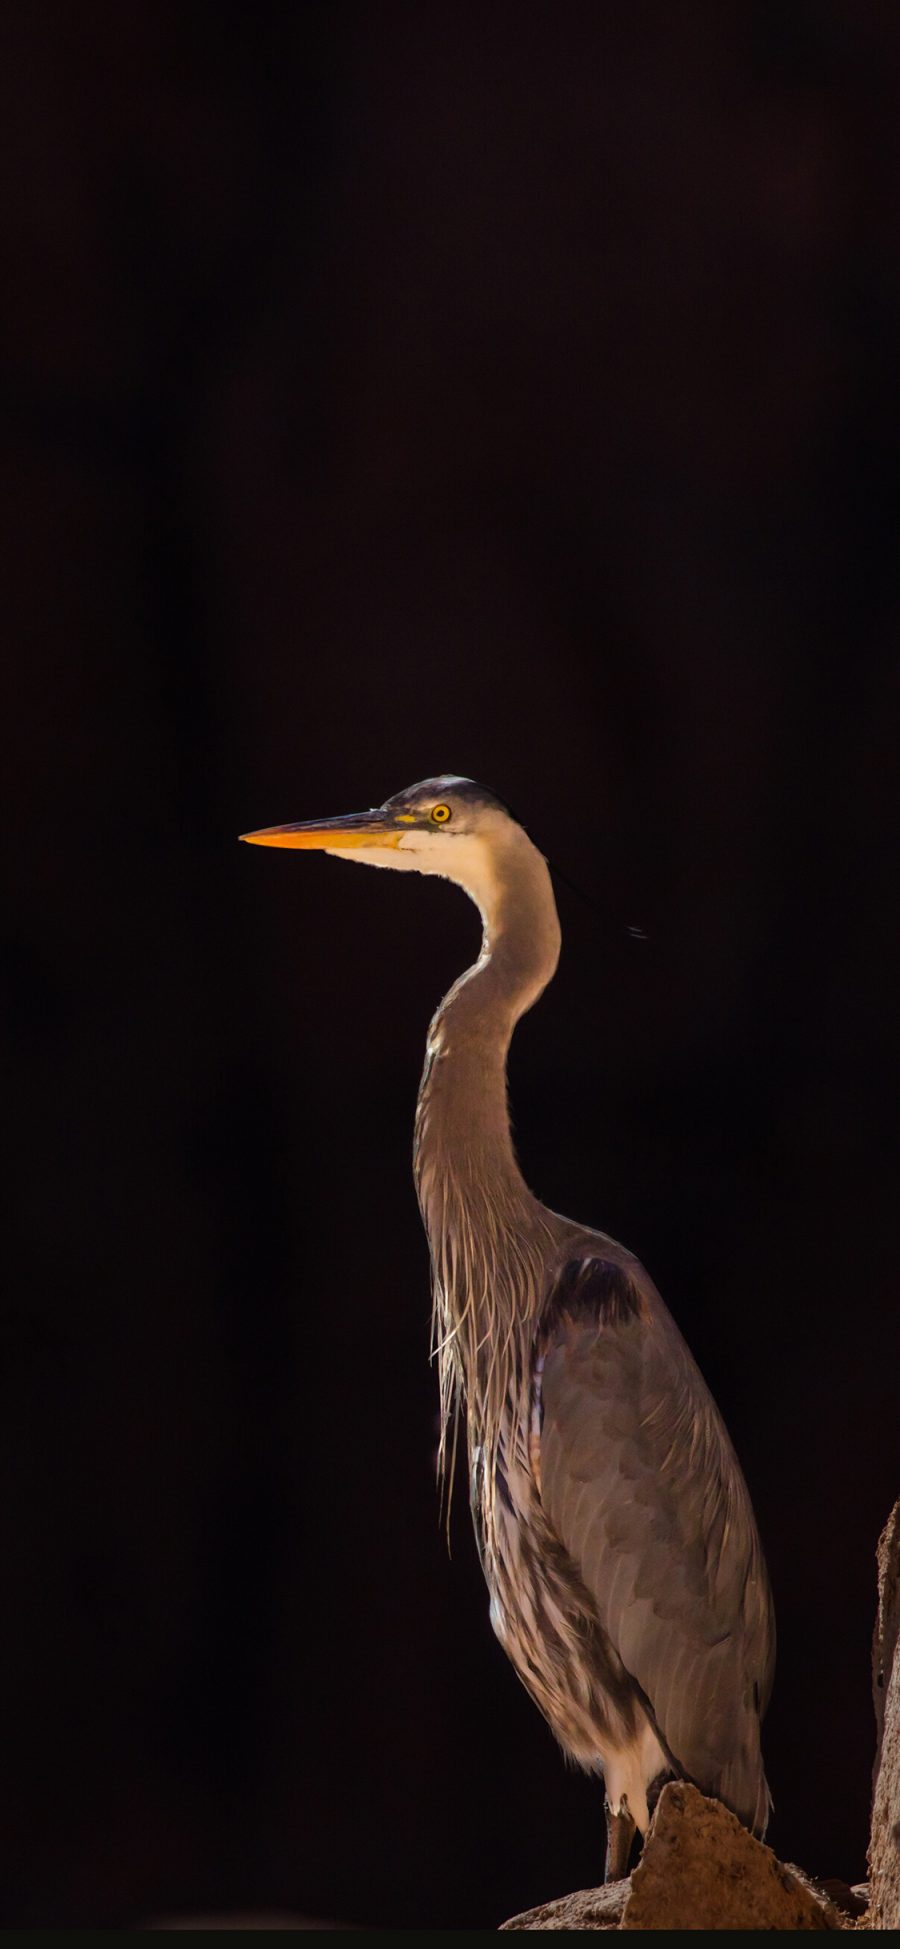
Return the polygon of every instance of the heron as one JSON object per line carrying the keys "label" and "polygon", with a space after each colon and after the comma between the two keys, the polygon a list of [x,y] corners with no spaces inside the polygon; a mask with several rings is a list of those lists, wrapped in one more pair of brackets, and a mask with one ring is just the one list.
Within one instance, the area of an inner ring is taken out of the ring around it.
{"label": "heron", "polygon": [[241,836],[252,844],[318,850],[367,865],[444,877],[462,887],[480,911],[483,933],[479,958],[451,987],[430,1023],[414,1124],[414,1177],[431,1258],[434,1334],[440,1397],[440,1467],[451,1474],[458,1414],[464,1416],[473,1520],[495,1634],[569,1759],[605,1783],[606,1880],[627,1874],[636,1831],[645,1837],[652,1808],[667,1777],[686,1779],[724,1803],[755,1834],[765,1833],[770,1805],[759,1734],[773,1675],[775,1613],[749,1493],[725,1424],[678,1328],[638,1257],[613,1238],[547,1209],[526,1186],[513,1146],[508,1103],[507,1058],[514,1027],[540,996],[557,969],[562,938],[548,862],[500,798],[468,777],[441,773],[364,812],[261,829]]}

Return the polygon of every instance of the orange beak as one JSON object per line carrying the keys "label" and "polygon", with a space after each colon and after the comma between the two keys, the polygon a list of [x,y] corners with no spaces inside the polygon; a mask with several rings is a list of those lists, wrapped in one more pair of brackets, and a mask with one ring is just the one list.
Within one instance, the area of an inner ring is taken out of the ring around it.
{"label": "orange beak", "polygon": [[247,843],[278,847],[340,851],[363,847],[397,847],[402,834],[379,809],[326,820],[277,826],[239,835]]}

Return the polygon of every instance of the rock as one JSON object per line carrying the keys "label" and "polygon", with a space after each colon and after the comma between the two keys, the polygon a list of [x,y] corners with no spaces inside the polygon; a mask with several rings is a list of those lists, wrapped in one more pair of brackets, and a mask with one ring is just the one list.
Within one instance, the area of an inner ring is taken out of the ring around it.
{"label": "rock", "polygon": [[900,1659],[895,1655],[900,1631],[900,1502],[896,1503],[878,1544],[878,1607],[873,1646],[873,1688],[877,1733],[876,1755],[873,1779],[873,1807],[869,1859],[871,1903],[868,1924],[873,1929],[900,1929]]}
{"label": "rock", "polygon": [[673,1781],[660,1796],[641,1859],[633,1874],[621,1925],[623,1929],[705,1929],[830,1930],[846,1926],[831,1902],[796,1870],[779,1862],[771,1850],[754,1838],[728,1810],[687,1783]]}
{"label": "rock", "polygon": [[502,1926],[508,1929],[551,1929],[618,1928],[626,1930],[836,1930],[854,1926],[800,1870],[780,1863],[770,1849],[755,1839],[729,1811],[685,1782],[672,1782],[661,1793],[639,1863],[629,1880],[572,1895],[519,1915]]}
{"label": "rock", "polygon": [[841,1912],[855,1920],[866,1913],[869,1905],[870,1895],[868,1884],[858,1884],[851,1886],[839,1878],[823,1877],[816,1885]]}
{"label": "rock", "polygon": [[617,1929],[621,1926],[621,1918],[630,1890],[630,1880],[625,1879],[594,1889],[579,1891],[520,1914],[500,1925],[503,1930],[529,1929],[542,1930]]}

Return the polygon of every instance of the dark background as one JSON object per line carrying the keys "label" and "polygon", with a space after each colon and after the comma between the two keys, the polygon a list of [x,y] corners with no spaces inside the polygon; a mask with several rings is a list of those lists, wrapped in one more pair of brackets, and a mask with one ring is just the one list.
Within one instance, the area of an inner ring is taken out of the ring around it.
{"label": "dark background", "polygon": [[278,1907],[365,1924],[493,1926],[512,1910],[600,1878],[603,1790],[570,1771],[494,1643],[462,1494],[449,1562],[433,1493],[436,1385],[428,1364],[427,1261],[409,1174],[411,1119],[429,1013],[477,944],[477,917],[444,885],[238,846],[239,830],[364,806],[445,767],[485,779],[599,910],[559,890],[565,949],[557,982],[518,1035],[510,1067],[525,1175],[548,1203],[625,1238],[656,1276],[721,1404],[748,1474],[774,1581],[781,1653],[766,1738],[777,1851],[825,1874],[864,1875],[873,1726],[868,1679],[876,1536],[900,1487],[897,1443],[895,774],[900,476],[900,9],[853,0],[586,5],[16,4],[2,23],[5,461],[4,1062],[8,1082],[0,1497],[0,1907],[4,1924],[126,1922],[173,1910]]}

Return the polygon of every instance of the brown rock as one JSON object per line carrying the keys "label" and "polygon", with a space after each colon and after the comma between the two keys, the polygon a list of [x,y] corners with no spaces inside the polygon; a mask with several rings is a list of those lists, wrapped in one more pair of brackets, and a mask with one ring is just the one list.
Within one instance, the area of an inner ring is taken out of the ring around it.
{"label": "brown rock", "polygon": [[686,1783],[673,1782],[661,1793],[640,1861],[629,1880],[562,1898],[517,1916],[502,1926],[506,1929],[767,1930],[836,1930],[854,1926],[800,1870],[780,1863],[770,1849],[754,1839],[730,1812]]}
{"label": "brown rock", "polygon": [[858,1884],[851,1886],[841,1879],[834,1877],[822,1877],[817,1884],[818,1889],[825,1894],[835,1907],[855,1921],[867,1913],[870,1897],[868,1884]]}
{"label": "brown rock", "polygon": [[873,1647],[873,1690],[876,1716],[877,1740],[873,1785],[873,1809],[869,1857],[871,1902],[868,1926],[877,1929],[900,1929],[900,1659],[896,1655],[900,1623],[900,1502],[896,1503],[878,1544],[878,1606]]}
{"label": "brown rock", "polygon": [[501,1925],[502,1930],[531,1929],[539,1930],[618,1929],[621,1925],[621,1918],[630,1889],[630,1882],[626,1879],[594,1889],[582,1890],[519,1914]]}
{"label": "brown rock", "polygon": [[680,1929],[821,1930],[840,1929],[846,1923],[825,1896],[795,1870],[779,1862],[771,1850],[758,1841],[717,1801],[704,1797],[691,1785],[677,1781],[663,1788],[640,1861],[631,1878],[631,1892],[623,1913],[622,1929]]}

